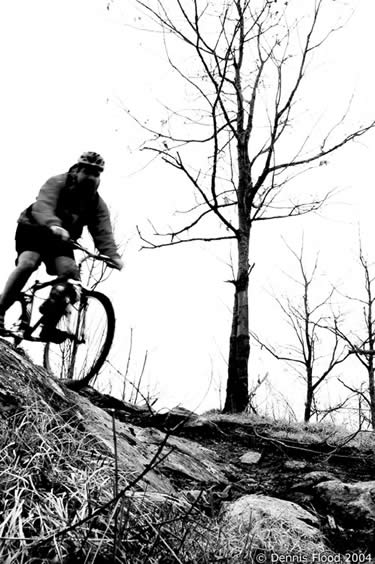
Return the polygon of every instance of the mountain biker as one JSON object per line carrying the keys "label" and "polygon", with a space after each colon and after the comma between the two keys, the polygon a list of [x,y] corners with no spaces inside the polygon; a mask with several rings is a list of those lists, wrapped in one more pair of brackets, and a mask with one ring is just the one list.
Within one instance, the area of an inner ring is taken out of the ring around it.
{"label": "mountain biker", "polygon": [[72,303],[75,299],[73,286],[64,281],[70,279],[79,280],[79,272],[75,261],[71,242],[80,238],[84,226],[87,226],[98,252],[109,257],[114,268],[122,270],[123,264],[115,243],[108,208],[98,192],[100,176],[104,169],[105,161],[98,153],[89,151],[82,154],[76,163],[66,172],[50,178],[41,188],[35,202],[23,211],[19,217],[15,238],[17,256],[16,267],[10,275],[0,297],[0,331],[4,332],[4,321],[5,313],[16,300],[20,292],[33,272],[44,262],[49,275],[59,275],[62,281],[52,288],[49,299],[40,308],[45,317],[40,337],[45,340],[51,340],[51,333],[56,330],[56,324],[63,313],[56,305],[62,297],[68,296]]}

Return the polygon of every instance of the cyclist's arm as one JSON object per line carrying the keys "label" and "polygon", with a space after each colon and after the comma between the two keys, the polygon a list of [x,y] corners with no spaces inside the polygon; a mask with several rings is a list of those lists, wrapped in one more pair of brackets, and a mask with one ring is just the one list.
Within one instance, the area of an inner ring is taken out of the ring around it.
{"label": "cyclist's arm", "polygon": [[109,257],[112,259],[119,259],[120,256],[115,242],[108,208],[103,199],[99,197],[95,210],[94,215],[88,224],[88,229],[94,241],[96,248],[100,253]]}
{"label": "cyclist's arm", "polygon": [[54,226],[62,227],[62,221],[56,214],[57,204],[61,190],[65,184],[66,179],[66,175],[64,174],[58,176],[52,177],[44,184],[40,190],[35,203],[32,206],[31,213],[36,222],[40,225],[49,227]]}

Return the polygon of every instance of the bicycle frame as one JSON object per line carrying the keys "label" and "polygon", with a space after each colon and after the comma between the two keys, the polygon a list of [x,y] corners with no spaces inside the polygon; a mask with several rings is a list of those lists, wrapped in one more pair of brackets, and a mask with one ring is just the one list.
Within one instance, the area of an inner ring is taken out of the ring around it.
{"label": "bicycle frame", "polygon": [[[33,325],[31,322],[34,307],[35,295],[40,291],[50,286],[52,287],[62,281],[78,288],[78,298],[77,303],[81,304],[81,297],[83,292],[91,290],[82,284],[79,280],[71,279],[67,279],[63,276],[58,276],[45,282],[41,282],[37,280],[26,290],[20,293],[18,300],[21,305],[21,314],[15,324],[20,326],[10,329],[11,333],[19,340],[25,340],[39,342],[45,342],[38,337],[32,334],[39,328],[43,321],[44,315],[40,315],[37,321]],[[79,272],[83,264],[88,258],[101,261],[111,266],[111,260],[103,255],[92,253],[77,243],[72,242],[73,248],[84,252],[85,256],[77,264]],[[79,344],[84,342],[79,340],[78,335],[73,333],[68,336]],[[78,321],[75,333],[77,332],[79,324]]]}
{"label": "bicycle frame", "polygon": [[[35,297],[38,292],[50,286],[52,287],[59,282],[63,281],[75,286],[79,287],[79,296],[80,296],[82,291],[86,291],[80,281],[69,279],[60,276],[45,282],[35,281],[33,285],[25,291],[21,293],[17,301],[19,301],[21,305],[21,314],[15,324],[19,323],[20,326],[10,331],[21,339],[39,342],[45,342],[38,337],[32,334],[39,328],[43,321],[45,315],[41,314],[35,323],[31,323],[34,307]],[[71,338],[75,337],[72,333]],[[81,301],[79,297],[78,302]]]}

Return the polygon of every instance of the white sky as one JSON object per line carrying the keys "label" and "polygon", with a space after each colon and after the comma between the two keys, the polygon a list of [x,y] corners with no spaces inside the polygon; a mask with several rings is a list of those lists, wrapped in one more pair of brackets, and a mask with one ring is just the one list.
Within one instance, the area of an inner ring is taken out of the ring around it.
{"label": "white sky", "polygon": [[[110,11],[105,0],[14,0],[0,5],[1,90],[0,95],[0,141],[2,160],[3,205],[0,210],[0,235],[3,243],[0,285],[4,282],[14,262],[13,236],[18,215],[35,197],[41,184],[50,176],[65,171],[84,150],[94,150],[102,153],[107,163],[101,192],[116,217],[116,229],[119,242],[128,242],[124,258],[126,266],[122,273],[114,273],[106,289],[115,304],[118,320],[118,330],[111,361],[122,371],[126,365],[130,328],[134,329],[134,349],[130,373],[137,380],[146,350],[149,354],[144,382],[161,397],[159,406],[181,404],[199,411],[219,405],[218,386],[225,388],[227,354],[232,302],[232,287],[224,281],[230,278],[228,251],[219,244],[139,252],[135,226],[151,219],[162,228],[172,222],[173,210],[182,208],[179,177],[165,165],[154,163],[145,168],[148,157],[138,150],[146,136],[126,115],[121,104],[144,117],[162,115],[158,100],[172,99],[183,94],[157,46],[157,38],[124,24],[140,24],[132,1],[114,2]],[[315,216],[294,221],[270,223],[254,230],[253,249],[256,265],[252,279],[251,308],[254,329],[276,344],[280,336],[278,311],[267,293],[286,294],[291,285],[281,272],[293,270],[293,265],[280,236],[293,246],[298,246],[303,232],[310,253],[320,250],[322,268],[331,282],[355,280],[358,224],[361,228],[365,247],[371,258],[375,259],[373,218],[374,198],[372,166],[375,148],[375,136],[371,132],[366,139],[346,149],[308,182],[320,182],[323,188],[340,187],[343,191],[319,218]],[[344,31],[333,40],[332,48],[314,71],[318,77],[311,91],[311,103],[319,103],[328,113],[345,104],[354,90],[353,119],[362,124],[375,116],[373,67],[375,4],[369,0],[357,0],[355,14]],[[259,351],[253,350],[254,378],[268,371],[274,385],[284,393],[296,390],[294,377]],[[300,395],[297,404],[300,413],[303,401]],[[114,390],[118,386],[112,374]]]}

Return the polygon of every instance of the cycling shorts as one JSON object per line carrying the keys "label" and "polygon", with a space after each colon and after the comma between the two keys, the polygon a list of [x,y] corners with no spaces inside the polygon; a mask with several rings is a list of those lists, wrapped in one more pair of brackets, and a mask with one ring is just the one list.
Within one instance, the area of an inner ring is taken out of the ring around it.
{"label": "cycling shorts", "polygon": [[16,230],[15,239],[16,249],[17,255],[16,264],[21,253],[25,251],[32,251],[39,254],[42,262],[46,265],[47,273],[51,275],[56,275],[55,259],[58,257],[67,257],[74,260],[74,253],[71,244],[54,235],[48,227],[36,225],[31,225],[19,223]]}

